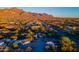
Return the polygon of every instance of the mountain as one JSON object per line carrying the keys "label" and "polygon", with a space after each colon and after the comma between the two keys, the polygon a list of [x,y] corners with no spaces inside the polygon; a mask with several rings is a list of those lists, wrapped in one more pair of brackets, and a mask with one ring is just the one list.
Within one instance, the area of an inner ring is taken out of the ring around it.
{"label": "mountain", "polygon": [[0,24],[2,25],[3,24],[4,26],[4,23],[8,23],[6,24],[13,23],[17,23],[21,24],[28,23],[35,21],[41,22],[45,21],[51,23],[55,25],[58,25],[68,23],[79,23],[79,18],[66,18],[60,17],[56,17],[52,15],[49,15],[45,13],[36,13],[28,12],[18,8],[6,8],[4,9],[0,9]]}
{"label": "mountain", "polygon": [[23,9],[13,8],[6,8],[4,9],[0,9],[0,22],[8,22],[6,23],[11,22],[19,22],[17,21],[23,22],[25,22],[36,21],[34,20],[39,21],[46,21],[53,20],[53,16],[51,15],[49,15],[45,13],[34,13],[21,10]]}

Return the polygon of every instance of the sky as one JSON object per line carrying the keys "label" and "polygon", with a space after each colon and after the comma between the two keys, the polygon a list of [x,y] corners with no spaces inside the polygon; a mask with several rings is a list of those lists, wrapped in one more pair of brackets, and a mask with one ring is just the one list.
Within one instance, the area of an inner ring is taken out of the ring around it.
{"label": "sky", "polygon": [[19,7],[19,8],[24,10],[27,11],[38,13],[45,13],[58,17],[68,17],[79,18],[79,7]]}
{"label": "sky", "polygon": [[[22,9],[25,11],[37,13],[48,13],[46,14],[52,15],[56,17],[66,17],[79,18],[79,7],[16,7]],[[4,8],[8,8],[6,7],[1,7]]]}

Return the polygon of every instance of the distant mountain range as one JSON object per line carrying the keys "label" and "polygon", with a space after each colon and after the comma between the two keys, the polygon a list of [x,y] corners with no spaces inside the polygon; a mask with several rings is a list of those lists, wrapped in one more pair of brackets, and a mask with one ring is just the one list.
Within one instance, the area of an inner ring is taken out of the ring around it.
{"label": "distant mountain range", "polygon": [[7,8],[3,9],[0,9],[0,23],[1,21],[4,22],[16,21],[20,20],[18,21],[22,21],[27,22],[36,20],[40,21],[49,20],[53,20],[53,16],[51,15],[49,15],[45,13],[34,13],[21,10],[23,9],[13,8]]}
{"label": "distant mountain range", "polygon": [[4,9],[0,9],[0,22],[8,23],[11,22],[16,22],[14,23],[21,22],[26,23],[36,21],[46,21],[54,23],[56,22],[57,24],[57,22],[62,23],[60,22],[64,23],[69,21],[70,22],[74,21],[74,19],[75,19],[76,22],[79,22],[79,18],[66,18],[58,17],[54,17],[53,15],[49,15],[45,13],[36,13],[28,12],[18,8],[6,8]]}

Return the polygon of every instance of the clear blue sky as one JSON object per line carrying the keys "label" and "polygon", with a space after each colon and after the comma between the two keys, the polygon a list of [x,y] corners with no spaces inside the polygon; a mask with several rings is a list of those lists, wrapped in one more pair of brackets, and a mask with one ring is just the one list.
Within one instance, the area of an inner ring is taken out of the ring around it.
{"label": "clear blue sky", "polygon": [[38,13],[47,13],[55,16],[62,17],[77,17],[78,19],[79,15],[79,7],[18,7],[26,11],[28,11]]}

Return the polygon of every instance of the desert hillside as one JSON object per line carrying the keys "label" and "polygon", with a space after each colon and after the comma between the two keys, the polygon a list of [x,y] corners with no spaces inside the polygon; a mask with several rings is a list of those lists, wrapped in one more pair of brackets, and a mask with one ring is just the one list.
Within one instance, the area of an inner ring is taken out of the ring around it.
{"label": "desert hillside", "polygon": [[34,13],[21,10],[23,9],[13,8],[7,8],[5,9],[0,9],[0,22],[17,22],[18,20],[23,22],[24,21],[25,22],[37,20],[39,21],[48,20],[52,20],[53,18],[53,16],[51,15],[49,15],[45,13]]}
{"label": "desert hillside", "polygon": [[[78,23],[79,22],[79,18],[66,18],[58,17],[51,15],[49,15],[45,13],[36,13],[28,12],[18,8],[7,8],[3,9],[0,9],[0,24],[2,25],[7,24],[14,24],[12,23],[17,24],[21,24],[19,25],[23,24],[28,23],[35,21],[41,22],[45,21],[51,23],[55,25],[58,25],[66,23]],[[7,25],[5,25],[5,26],[6,26]]]}
{"label": "desert hillside", "polygon": [[34,13],[22,10],[23,9],[13,8],[8,8],[4,9],[0,9],[0,52],[76,52],[78,51],[79,53],[79,18],[68,18],[58,17],[44,13]]}

